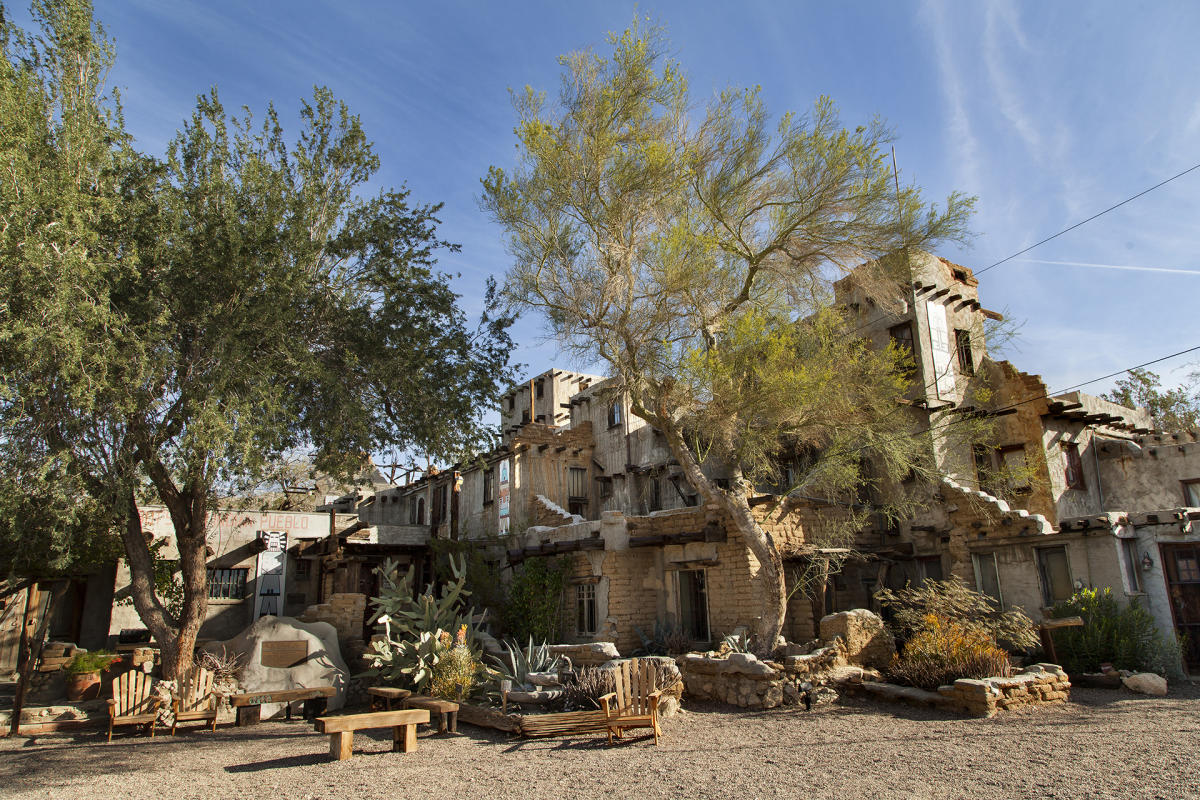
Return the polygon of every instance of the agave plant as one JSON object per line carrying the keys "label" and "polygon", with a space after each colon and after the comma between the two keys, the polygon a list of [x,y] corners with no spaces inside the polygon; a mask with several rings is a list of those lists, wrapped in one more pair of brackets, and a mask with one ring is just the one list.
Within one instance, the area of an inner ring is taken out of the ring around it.
{"label": "agave plant", "polygon": [[489,655],[496,667],[493,675],[494,681],[509,680],[513,688],[529,686],[527,676],[531,673],[557,671],[563,662],[563,656],[551,654],[548,644],[544,641],[539,645],[535,646],[531,635],[527,646],[523,648],[514,640],[505,640],[502,644],[505,651],[503,656]]}

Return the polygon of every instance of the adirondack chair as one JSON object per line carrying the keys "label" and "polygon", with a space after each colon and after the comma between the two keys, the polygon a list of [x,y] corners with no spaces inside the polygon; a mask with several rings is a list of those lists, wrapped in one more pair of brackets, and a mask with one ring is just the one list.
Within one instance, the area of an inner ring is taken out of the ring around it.
{"label": "adirondack chair", "polygon": [[656,671],[653,662],[634,658],[620,663],[614,671],[615,691],[599,698],[607,721],[608,743],[612,744],[613,734],[620,738],[626,728],[651,728],[656,746],[661,732],[658,717],[658,704],[661,691],[655,688]]}
{"label": "adirondack chair", "polygon": [[171,734],[175,736],[177,724],[181,721],[206,720],[211,721],[211,729],[215,732],[217,718],[218,696],[212,690],[213,674],[202,667],[196,666],[180,676],[178,683],[178,690],[173,700],[173,708],[174,720],[172,724]]}
{"label": "adirondack chair", "polygon": [[109,715],[108,741],[111,742],[113,727],[117,725],[146,725],[152,738],[155,731],[154,725],[162,699],[153,693],[153,679],[148,675],[138,670],[131,670],[116,677],[112,684],[112,697],[108,702]]}

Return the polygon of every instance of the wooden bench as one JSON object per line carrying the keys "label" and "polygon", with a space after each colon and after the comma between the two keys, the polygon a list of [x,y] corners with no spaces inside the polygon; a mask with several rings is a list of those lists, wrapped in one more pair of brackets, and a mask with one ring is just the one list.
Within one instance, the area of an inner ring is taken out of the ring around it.
{"label": "wooden bench", "polygon": [[393,741],[392,752],[415,752],[417,745],[416,724],[430,722],[429,711],[422,709],[412,709],[355,714],[317,718],[314,722],[315,731],[330,735],[330,755],[336,760],[345,760],[351,758],[354,732],[358,730],[391,727],[393,731]]}
{"label": "wooden bench", "polygon": [[[371,687],[366,690],[371,697],[372,710],[392,710],[392,705],[393,701],[402,701],[411,696],[411,691],[404,689],[389,687]],[[376,706],[384,706],[385,704],[386,708],[379,708]]]}
{"label": "wooden bench", "polygon": [[291,721],[291,703],[297,701],[305,701],[304,716],[310,719],[324,712],[328,698],[336,696],[336,689],[331,686],[258,692],[246,692],[229,696],[230,705],[236,709],[236,726],[256,724],[261,718],[261,705],[269,703],[286,703],[285,719]]}
{"label": "wooden bench", "polygon": [[422,709],[439,714],[438,733],[444,733],[448,731],[452,733],[457,733],[457,716],[459,709],[459,704],[454,702],[426,696],[413,695],[406,698],[402,701],[403,707]]}

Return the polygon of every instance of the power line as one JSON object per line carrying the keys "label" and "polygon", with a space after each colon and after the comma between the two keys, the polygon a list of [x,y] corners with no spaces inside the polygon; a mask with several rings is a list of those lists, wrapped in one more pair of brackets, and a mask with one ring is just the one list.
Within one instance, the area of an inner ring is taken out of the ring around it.
{"label": "power line", "polygon": [[1031,250],[1104,215],[1195,170],[1200,168],[1200,162],[1169,178],[1134,195],[1110,207],[1064,229],[982,269],[974,272],[976,276],[1007,262]]}

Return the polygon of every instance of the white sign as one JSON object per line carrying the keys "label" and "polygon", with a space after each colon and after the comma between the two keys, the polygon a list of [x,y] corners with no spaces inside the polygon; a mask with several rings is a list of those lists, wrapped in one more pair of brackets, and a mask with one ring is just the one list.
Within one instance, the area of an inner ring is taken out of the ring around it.
{"label": "white sign", "polygon": [[257,565],[254,619],[269,615],[279,616],[282,612],[282,605],[286,566],[287,533],[283,531],[258,531],[258,538],[264,541],[266,547],[258,556]]}
{"label": "white sign", "polygon": [[936,393],[939,399],[955,399],[956,383],[953,365],[953,352],[950,340],[945,306],[932,300],[926,302],[931,344],[931,349],[935,374],[935,383]]}

